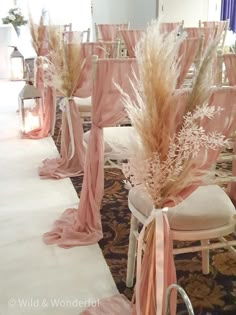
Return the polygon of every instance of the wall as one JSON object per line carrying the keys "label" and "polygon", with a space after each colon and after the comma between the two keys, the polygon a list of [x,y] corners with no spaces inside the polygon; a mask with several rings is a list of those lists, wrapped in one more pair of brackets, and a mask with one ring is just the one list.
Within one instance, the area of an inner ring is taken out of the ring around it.
{"label": "wall", "polygon": [[220,20],[220,13],[221,1],[219,0],[171,0],[157,0],[158,4],[159,12],[159,16],[162,16],[163,22],[176,21],[180,21],[184,20],[184,25],[188,27],[191,26],[198,26],[199,19],[203,21],[210,20]]}
{"label": "wall", "polygon": [[185,26],[198,26],[199,19],[206,20],[208,13],[208,0],[197,0],[199,1],[193,0],[159,0],[159,16],[162,16],[163,22],[168,22],[172,21],[176,22],[184,20],[185,22]]}
{"label": "wall", "polygon": [[130,22],[132,28],[144,28],[147,24],[152,19],[156,17],[156,0],[93,0],[93,21],[98,24],[119,23]]}
{"label": "wall", "polygon": [[144,28],[151,20],[156,18],[156,7],[157,5],[156,0],[127,0],[128,6],[128,14],[130,23],[132,28]]}

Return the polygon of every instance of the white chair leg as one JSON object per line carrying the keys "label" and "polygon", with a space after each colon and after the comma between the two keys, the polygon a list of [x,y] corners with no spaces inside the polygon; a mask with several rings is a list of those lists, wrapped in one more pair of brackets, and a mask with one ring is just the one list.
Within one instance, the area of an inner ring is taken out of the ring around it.
{"label": "white chair leg", "polygon": [[[203,274],[209,274],[209,249],[204,249],[206,250],[202,250],[202,270]],[[201,244],[202,246],[206,246],[209,245],[209,240],[201,240]]]}
{"label": "white chair leg", "polygon": [[127,265],[126,284],[127,287],[131,287],[133,286],[134,274],[135,270],[136,254],[137,240],[135,236],[135,231],[137,231],[138,226],[138,222],[137,217],[136,219],[134,215],[131,215],[130,230],[129,239],[128,258]]}

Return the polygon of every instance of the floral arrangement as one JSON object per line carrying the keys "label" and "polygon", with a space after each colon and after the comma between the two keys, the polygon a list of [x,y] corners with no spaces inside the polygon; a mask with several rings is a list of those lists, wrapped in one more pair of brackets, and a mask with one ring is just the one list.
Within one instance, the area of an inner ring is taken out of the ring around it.
{"label": "floral arrangement", "polygon": [[[176,40],[175,35],[171,34],[164,38],[159,32],[159,26],[154,23],[148,29],[145,36],[141,40],[137,49],[137,56],[139,67],[139,80],[133,83],[134,92],[136,96],[134,100],[124,94],[124,100],[127,111],[137,136],[138,141],[131,150],[129,162],[123,166],[124,173],[133,186],[143,184],[144,188],[152,199],[155,208],[162,208],[168,202],[175,204],[180,201],[175,199],[183,189],[202,180],[203,174],[200,170],[201,166],[197,164],[196,159],[201,149],[218,149],[227,144],[224,137],[218,132],[207,134],[201,124],[203,119],[212,119],[222,111],[221,107],[208,106],[211,84],[210,72],[213,54],[216,48],[216,43],[212,44],[203,59],[191,90],[176,91],[176,84],[179,72],[178,65],[177,52],[182,40]],[[182,93],[181,104],[178,104],[178,93]]]}
{"label": "floral arrangement", "polygon": [[27,24],[27,20],[25,20],[20,9],[21,8],[16,7],[11,9],[10,9],[7,16],[3,18],[2,19],[3,24],[12,24],[16,31],[19,36],[19,27],[23,25]]}
{"label": "floral arrangement", "polygon": [[[176,39],[175,34],[171,33],[164,37],[160,32],[159,22],[153,22],[148,28],[138,44],[136,54],[139,70],[139,80],[133,80],[134,99],[123,92],[124,103],[138,140],[130,145],[129,152],[130,159],[123,166],[123,172],[132,186],[142,187],[152,200],[155,209],[160,209],[177,204],[198,186],[204,182],[204,178],[209,181],[209,170],[204,170],[204,164],[207,160],[207,155],[210,150],[218,150],[227,143],[222,134],[215,132],[207,133],[202,124],[202,121],[213,120],[221,111],[220,103],[218,107],[208,106],[208,102],[211,92],[211,68],[213,57],[217,47],[218,39],[208,48],[204,56],[191,89],[187,90],[177,91],[176,88],[179,72],[177,53],[182,39]],[[143,255],[138,253],[139,276],[137,276],[135,300],[136,307],[143,314],[156,314],[158,306],[156,302],[158,291],[156,280],[158,270],[155,269],[157,259],[156,244],[161,241],[157,239],[157,221],[160,222],[160,216],[156,220],[156,211],[153,211],[152,219],[148,219],[141,233],[146,246]],[[174,265],[173,258],[167,255],[165,259],[173,260],[169,262],[164,261],[167,266]],[[168,243],[170,239],[165,238],[168,233],[162,238]],[[164,274],[165,279],[172,273],[169,269],[169,275]],[[163,249],[171,247],[165,243]],[[162,217],[163,211],[158,210]],[[166,227],[164,222],[163,233]],[[140,267],[140,263],[142,255],[142,262]]]}

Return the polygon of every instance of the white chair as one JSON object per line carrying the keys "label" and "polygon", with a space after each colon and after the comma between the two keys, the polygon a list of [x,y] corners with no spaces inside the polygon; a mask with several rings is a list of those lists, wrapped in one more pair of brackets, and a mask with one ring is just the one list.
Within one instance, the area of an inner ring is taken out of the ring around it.
{"label": "white chair", "polygon": [[[225,247],[229,248],[231,252],[236,253],[232,246],[236,246],[236,240],[232,241],[226,241],[224,236],[235,232],[236,218],[236,213],[235,208],[228,196],[218,185],[210,185],[208,186],[201,186],[194,191],[191,195],[175,207],[169,209],[168,216],[170,226],[173,240],[182,241],[200,241],[200,245],[181,248],[177,248],[173,250],[174,254],[188,253],[191,252],[202,251],[202,268],[203,274],[209,274],[209,249]],[[128,205],[131,212],[132,213],[129,240],[128,258],[126,283],[127,287],[132,287],[135,268],[136,242],[138,234],[138,222],[144,223],[154,207],[152,201],[148,196],[141,188],[133,188],[129,191],[128,200]],[[219,238],[219,242],[210,244],[209,240]]]}
{"label": "white chair", "polygon": [[[173,240],[180,241],[200,241],[200,245],[174,249],[174,254],[178,254],[198,251],[202,251],[202,270],[204,274],[209,274],[209,249],[216,248],[227,247],[232,253],[236,254],[235,249],[231,246],[236,246],[236,240],[228,241],[223,237],[235,232],[236,220],[236,212],[233,204],[225,191],[217,185],[209,185],[207,186],[200,186],[191,194],[177,205],[170,208],[167,214]],[[126,284],[129,288],[133,285],[133,281],[135,265],[136,241],[138,234],[138,222],[144,223],[151,213],[153,206],[153,202],[141,185],[130,189],[128,197],[128,204],[129,208],[132,213],[129,241],[128,259]],[[206,125],[203,122],[203,128],[208,132],[220,132],[228,139],[236,122],[236,89],[231,87],[214,89],[209,100],[209,106],[216,106],[219,102],[223,108],[223,114],[219,115],[215,118],[214,123],[209,121]],[[211,151],[212,156],[204,162],[207,169],[211,167],[219,155],[219,151]],[[218,238],[220,240],[211,244],[210,240]]]}

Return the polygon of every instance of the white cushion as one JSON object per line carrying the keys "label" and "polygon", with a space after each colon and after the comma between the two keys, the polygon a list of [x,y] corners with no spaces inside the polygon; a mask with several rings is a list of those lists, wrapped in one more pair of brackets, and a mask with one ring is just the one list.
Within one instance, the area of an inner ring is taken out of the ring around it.
{"label": "white cushion", "polygon": [[[170,208],[167,213],[170,226],[171,229],[185,231],[193,231],[210,229],[220,227],[228,224],[232,219],[236,219],[236,213],[235,208],[227,194],[217,185],[210,185],[206,186],[200,186],[190,195],[184,200],[174,207]],[[153,205],[149,196],[141,188],[134,187],[129,191],[129,195],[128,197],[131,204],[141,213],[148,217],[152,211]]]}
{"label": "white cushion", "polygon": [[[104,147],[105,153],[114,153],[118,154],[127,149],[134,140],[134,131],[133,127],[127,126],[128,127],[124,126],[125,127],[109,127],[103,128]],[[90,132],[91,131],[87,131],[84,135],[84,139],[87,144],[89,136]]]}
{"label": "white cushion", "polygon": [[79,106],[79,110],[82,112],[91,112],[91,95],[90,97],[84,98],[74,97],[74,101],[77,106]]}

